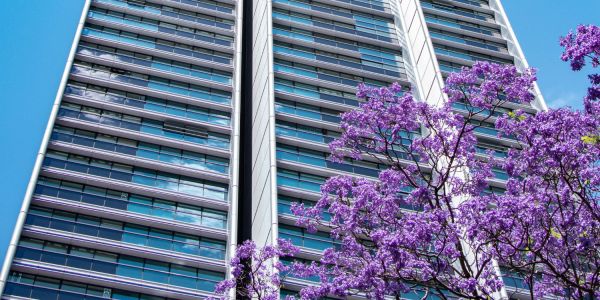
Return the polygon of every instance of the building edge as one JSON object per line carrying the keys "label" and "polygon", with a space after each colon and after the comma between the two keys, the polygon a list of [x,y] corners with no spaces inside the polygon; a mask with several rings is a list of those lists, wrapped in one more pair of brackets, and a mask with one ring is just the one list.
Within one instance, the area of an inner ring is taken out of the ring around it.
{"label": "building edge", "polygon": [[[228,235],[226,263],[227,267],[226,276],[227,280],[232,278],[231,268],[228,263],[235,254],[237,248],[239,229],[239,206],[240,184],[240,175],[243,170],[240,169],[241,145],[241,129],[243,125],[241,122],[242,84],[243,76],[242,71],[243,61],[242,57],[243,53],[243,29],[244,31],[243,19],[246,0],[238,0],[236,7],[236,19],[235,46],[234,55],[235,59],[234,66],[234,94],[232,139],[231,154],[231,177],[229,186],[230,190],[228,218],[229,235]],[[235,289],[231,289],[229,296],[231,299],[235,299]]]}
{"label": "building edge", "polygon": [[[514,43],[515,51],[516,51],[515,55],[518,57],[522,64],[524,69],[531,68],[526,58],[519,42],[514,31],[507,14],[502,4],[502,0],[489,0],[495,4],[498,15],[501,17],[507,32],[508,37],[507,38]],[[536,101],[539,106],[539,109],[543,111],[547,111],[548,107],[536,81],[534,84],[534,91],[536,95]]]}
{"label": "building edge", "polygon": [[19,212],[16,223],[5,257],[0,275],[0,294],[3,294],[17,246],[21,235],[28,212],[32,197],[46,152],[61,102],[75,56],[76,51],[81,37],[82,32],[92,0],[85,0],[81,15],[77,25],[76,31],[61,78],[58,89],[44,133],[38,153],[36,155],[36,159],[30,179],[28,183],[22,205]]}

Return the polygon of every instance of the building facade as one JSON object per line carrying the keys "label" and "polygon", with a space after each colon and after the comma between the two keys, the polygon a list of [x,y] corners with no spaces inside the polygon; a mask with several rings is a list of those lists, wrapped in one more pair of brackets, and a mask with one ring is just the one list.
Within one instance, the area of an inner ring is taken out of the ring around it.
{"label": "building facade", "polygon": [[[321,251],[335,244],[326,232],[309,233],[295,225],[289,208],[292,202],[310,202],[319,199],[319,185],[331,175],[346,174],[376,178],[382,166],[370,161],[347,161],[342,164],[329,162],[327,143],[339,135],[339,114],[359,106],[354,90],[358,82],[380,87],[396,82],[413,91],[418,99],[435,104],[445,100],[443,84],[446,75],[478,60],[512,64],[523,70],[528,66],[499,0],[87,0],[51,115],[0,278],[3,299],[196,299],[209,296],[215,283],[227,277],[226,261],[239,241],[250,237],[259,244],[271,244],[278,238],[289,238],[302,249],[298,259],[318,259]],[[492,123],[477,132],[480,150],[493,149],[500,153],[514,142],[509,139],[497,138]],[[293,294],[311,280],[287,277],[282,294]],[[530,106],[508,104],[506,110],[520,108],[533,112],[547,109],[536,87],[537,100]],[[507,288],[499,297],[515,296],[519,289],[507,278]],[[502,191],[504,174],[498,172],[493,188]]]}
{"label": "building facade", "polygon": [[228,243],[236,244],[235,211],[238,137],[239,75],[239,8],[238,2],[205,0],[154,1],[95,0],[86,2],[48,127],[2,276],[3,298],[18,297],[42,299],[197,299],[213,292],[215,283],[225,278]]}

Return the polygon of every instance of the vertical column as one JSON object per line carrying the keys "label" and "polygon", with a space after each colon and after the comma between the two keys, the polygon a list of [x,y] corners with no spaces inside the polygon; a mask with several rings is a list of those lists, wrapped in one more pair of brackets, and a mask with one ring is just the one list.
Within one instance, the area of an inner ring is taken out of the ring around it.
{"label": "vertical column", "polygon": [[260,245],[272,243],[277,237],[273,230],[277,223],[276,201],[277,197],[276,184],[275,137],[274,81],[273,72],[272,31],[272,4],[270,0],[253,0],[252,33],[252,155],[252,235],[252,239]]}
{"label": "vertical column", "polygon": [[414,94],[423,100],[433,104],[439,104],[445,102],[445,97],[442,92],[443,84],[443,79],[439,67],[435,58],[435,54],[433,48],[426,26],[421,8],[418,0],[398,0],[400,3],[400,20],[404,31],[404,35],[407,42],[406,48],[413,65],[413,70],[416,76],[415,84],[418,92]]}

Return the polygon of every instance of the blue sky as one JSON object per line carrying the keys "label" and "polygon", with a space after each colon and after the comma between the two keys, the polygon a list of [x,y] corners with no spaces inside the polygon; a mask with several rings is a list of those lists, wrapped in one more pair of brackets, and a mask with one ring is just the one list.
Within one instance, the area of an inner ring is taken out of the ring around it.
{"label": "blue sky", "polygon": [[[4,256],[33,166],[36,155],[63,70],[64,65],[84,1],[80,0],[61,0],[57,1],[39,0],[15,1],[0,1],[0,35],[2,42],[0,49],[0,85],[2,107],[0,111],[0,139],[2,143],[0,150],[0,188],[3,197],[0,212],[0,258]],[[579,107],[587,85],[585,73],[576,74],[570,71],[567,64],[559,61],[561,50],[558,44],[558,37],[581,23],[591,23],[600,24],[600,0],[565,1],[561,0],[504,0],[504,5],[530,65],[539,69],[539,85],[550,107],[568,105]]]}
{"label": "blue sky", "polygon": [[561,49],[558,43],[559,36],[564,35],[579,24],[593,24],[600,25],[600,0],[578,0],[574,1],[554,0],[503,0],[503,4],[529,64],[538,69],[538,83],[547,103],[550,107],[569,106],[580,108],[582,99],[586,93],[588,82],[586,70],[576,73],[570,71],[568,64],[560,61]]}

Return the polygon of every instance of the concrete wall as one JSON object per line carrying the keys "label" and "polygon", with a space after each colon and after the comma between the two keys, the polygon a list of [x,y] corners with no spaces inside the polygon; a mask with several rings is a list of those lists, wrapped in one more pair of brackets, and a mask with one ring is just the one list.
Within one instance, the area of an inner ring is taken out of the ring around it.
{"label": "concrete wall", "polygon": [[404,30],[406,42],[406,48],[412,61],[414,74],[416,81],[415,83],[418,90],[416,96],[420,99],[432,104],[442,104],[445,100],[445,96],[442,92],[443,84],[443,79],[436,59],[422,11],[418,0],[398,0],[400,3],[399,7],[400,13],[401,24]]}
{"label": "concrete wall", "polygon": [[277,228],[276,193],[275,128],[274,93],[273,59],[272,46],[272,5],[270,0],[253,0],[253,26],[252,39],[253,43],[252,72],[253,77],[252,84],[252,188],[252,239],[259,245],[272,243],[276,239],[277,233],[272,231]]}

